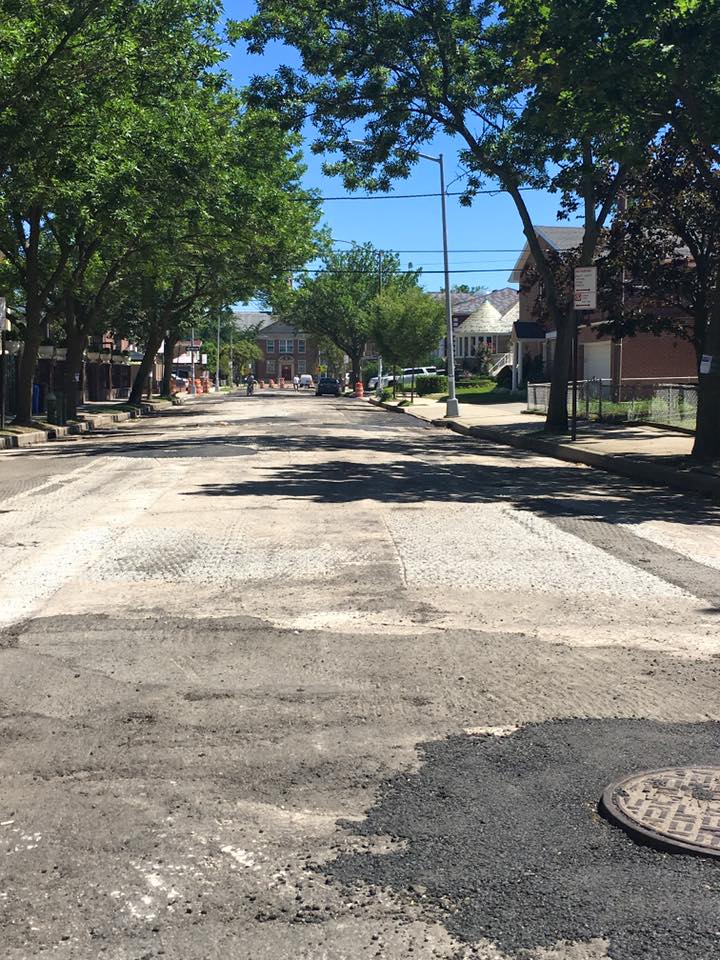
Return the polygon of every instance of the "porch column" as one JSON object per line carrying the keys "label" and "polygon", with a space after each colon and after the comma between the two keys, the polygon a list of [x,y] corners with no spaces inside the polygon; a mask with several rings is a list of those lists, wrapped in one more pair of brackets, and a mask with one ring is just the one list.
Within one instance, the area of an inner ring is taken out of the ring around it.
{"label": "porch column", "polygon": [[518,344],[518,389],[523,381],[523,358],[522,343],[521,340]]}
{"label": "porch column", "polygon": [[514,342],[512,349],[512,390],[515,391],[518,389],[518,352],[519,346],[518,342]]}

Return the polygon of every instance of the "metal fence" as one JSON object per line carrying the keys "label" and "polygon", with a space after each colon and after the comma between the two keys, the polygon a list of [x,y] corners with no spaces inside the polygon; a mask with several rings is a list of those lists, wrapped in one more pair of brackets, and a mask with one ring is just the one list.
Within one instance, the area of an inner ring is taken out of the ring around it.
{"label": "metal fence", "polygon": [[[578,416],[584,419],[608,423],[643,422],[695,430],[697,414],[697,384],[692,382],[663,382],[655,380],[638,380],[624,382],[618,385],[609,380],[592,379],[578,382]],[[528,384],[528,399],[527,408],[529,412],[546,413],[549,405],[550,384]],[[568,411],[572,403],[572,387],[568,391]]]}

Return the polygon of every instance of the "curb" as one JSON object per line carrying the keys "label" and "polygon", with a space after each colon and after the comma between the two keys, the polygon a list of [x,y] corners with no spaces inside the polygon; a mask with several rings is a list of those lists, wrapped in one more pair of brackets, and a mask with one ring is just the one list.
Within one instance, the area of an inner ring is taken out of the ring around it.
{"label": "curb", "polygon": [[632,479],[685,492],[699,493],[720,500],[720,478],[697,472],[681,472],[660,465],[637,460],[624,456],[599,453],[565,443],[495,427],[469,426],[451,420],[437,419],[429,421],[411,412],[406,408],[400,408],[370,398],[369,403],[390,411],[404,413],[437,427],[441,427],[462,435],[491,441],[516,448],[530,450],[562,461],[581,464]]}
{"label": "curb", "polygon": [[116,413],[105,413],[84,417],[81,422],[64,426],[54,426],[46,430],[38,429],[33,432],[4,437],[0,437],[0,451],[11,449],[21,449],[36,446],[71,436],[85,434],[114,423],[119,423],[137,419],[144,415],[151,416],[156,412],[150,404],[142,404],[137,411],[123,411]]}

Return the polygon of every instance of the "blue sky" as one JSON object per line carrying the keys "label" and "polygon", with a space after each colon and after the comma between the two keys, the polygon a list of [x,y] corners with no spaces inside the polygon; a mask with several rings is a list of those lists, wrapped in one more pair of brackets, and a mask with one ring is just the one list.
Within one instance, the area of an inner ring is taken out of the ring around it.
{"label": "blue sky", "polygon": [[[442,240],[439,196],[420,199],[385,199],[328,201],[323,204],[324,221],[338,241],[371,242],[376,248],[398,251],[403,262],[424,267],[423,286],[430,290],[442,288],[442,275],[431,271],[442,271]],[[519,217],[511,200],[505,194],[479,196],[470,209],[461,207],[456,196],[447,197],[451,283],[481,284],[491,289],[510,285],[506,279],[524,243]],[[295,65],[299,62],[295,51],[275,43],[263,56],[250,56],[241,43],[230,52],[227,65],[237,85],[242,86],[254,75],[271,73],[282,63]],[[438,193],[438,164],[420,160],[408,180],[396,183],[394,193]],[[318,189],[324,197],[350,196],[339,179],[325,176],[321,170],[323,159],[305,150],[306,184]],[[448,190],[460,189],[461,184],[449,185],[461,172],[458,163],[459,142],[443,135],[422,150],[428,153],[444,152]],[[525,194],[534,221],[539,224],[556,223],[557,198],[539,191]],[[226,15],[231,18],[242,19],[252,14],[255,5],[249,0],[225,0]]]}

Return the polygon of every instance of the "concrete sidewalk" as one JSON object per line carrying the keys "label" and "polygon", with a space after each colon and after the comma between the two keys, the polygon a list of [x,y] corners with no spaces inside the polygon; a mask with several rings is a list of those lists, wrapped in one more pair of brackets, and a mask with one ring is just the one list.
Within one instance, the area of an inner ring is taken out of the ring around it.
{"label": "concrete sidewalk", "polygon": [[621,475],[677,489],[705,494],[720,499],[720,473],[698,467],[689,462],[693,441],[691,434],[644,424],[612,425],[580,422],[577,441],[549,436],[542,432],[543,417],[525,413],[525,403],[487,404],[460,404],[460,416],[455,420],[444,419],[444,403],[426,398],[417,398],[412,407],[399,407],[391,403],[380,403],[371,397],[370,402],[392,411],[405,413],[459,433],[541,453],[562,460],[588,465]]}

